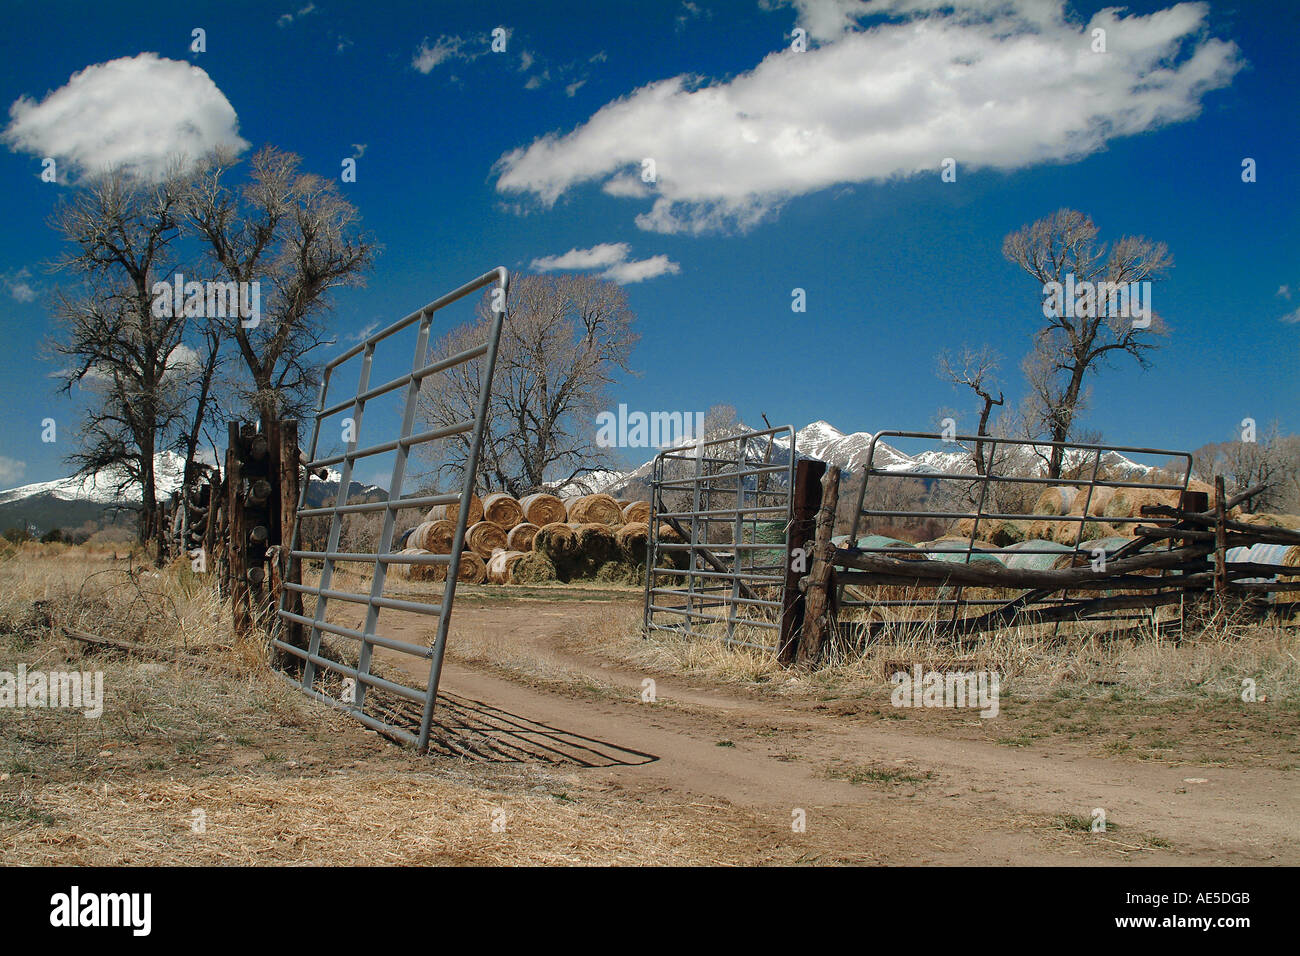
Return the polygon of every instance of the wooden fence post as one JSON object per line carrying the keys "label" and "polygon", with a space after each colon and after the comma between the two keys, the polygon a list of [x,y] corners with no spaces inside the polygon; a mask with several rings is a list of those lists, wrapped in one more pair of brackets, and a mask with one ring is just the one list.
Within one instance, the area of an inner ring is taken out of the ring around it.
{"label": "wooden fence post", "polygon": [[785,665],[795,660],[805,612],[805,597],[799,588],[799,581],[808,571],[808,563],[812,555],[807,547],[815,535],[817,512],[821,502],[821,482],[826,469],[826,463],[813,459],[801,459],[796,464],[793,494],[791,526],[788,533],[791,550],[803,549],[802,560],[798,565],[793,559],[787,564],[783,597],[778,660]]}
{"label": "wooden fence post", "polygon": [[1227,530],[1226,525],[1226,499],[1224,478],[1220,475],[1215,475],[1215,542],[1214,591],[1216,604],[1222,608],[1227,596],[1226,545]]}
{"label": "wooden fence post", "polygon": [[831,540],[838,503],[840,468],[831,465],[824,476],[821,505],[817,513],[813,562],[807,581],[803,627],[797,650],[796,661],[800,666],[813,666],[821,656],[825,635],[831,624],[829,610],[829,590],[832,585],[834,550]]}
{"label": "wooden fence post", "polygon": [[[299,503],[301,469],[299,461],[298,424],[297,420],[287,419],[279,422],[276,466],[278,471],[279,509],[280,576],[284,609],[292,613],[303,614],[302,593],[285,588],[286,584],[302,584],[301,560],[291,556],[290,550],[293,545],[293,532],[296,511]],[[306,649],[302,626],[296,622],[285,621],[283,631],[285,642]]]}
{"label": "wooden fence post", "polygon": [[243,456],[240,422],[228,422],[227,485],[227,516],[228,538],[227,559],[233,620],[236,637],[245,637],[251,629],[252,618],[246,549],[245,545],[247,534],[243,511]]}

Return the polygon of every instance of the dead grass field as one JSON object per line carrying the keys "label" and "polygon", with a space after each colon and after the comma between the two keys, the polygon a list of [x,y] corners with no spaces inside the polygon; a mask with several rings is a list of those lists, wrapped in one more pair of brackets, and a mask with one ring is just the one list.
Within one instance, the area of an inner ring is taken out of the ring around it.
{"label": "dead grass field", "polygon": [[[776,771],[770,785],[809,794],[826,824],[794,834],[784,793],[771,802],[711,796],[666,778],[665,761],[638,777],[535,764],[482,764],[454,758],[421,758],[302,696],[266,670],[265,648],[231,643],[227,611],[185,566],[159,572],[84,549],[28,544],[0,560],[0,668],[103,670],[107,700],[104,717],[90,721],[74,710],[0,709],[0,861],[13,864],[702,864],[1033,861],[1113,862],[1189,852],[1189,830],[1131,810],[1116,836],[1089,835],[1083,798],[1039,807],[1030,779],[1019,802],[992,803],[955,768],[900,742],[899,758],[828,740],[814,722],[830,719],[848,734],[898,728],[945,746],[967,742],[1009,755],[1081,754],[1104,761],[1109,773],[1144,775],[1143,767],[1203,766],[1290,775],[1300,763],[1300,655],[1293,626],[1222,626],[1176,643],[1143,637],[1106,640],[1076,632],[1052,643],[1037,635],[999,635],[961,658],[914,640],[886,641],[810,674],[784,671],[763,655],[710,642],[640,639],[637,588],[459,588],[456,612],[475,625],[458,630],[449,653],[460,678],[496,674],[496,686],[526,687],[529,707],[567,699],[591,732],[615,726],[644,674],[688,687],[638,723],[696,739],[698,765],[729,764],[742,781],[759,760]],[[925,668],[1000,669],[1004,674],[1000,718],[985,722],[964,711],[891,707],[888,675],[918,662]],[[51,632],[43,614],[63,625],[151,646],[176,661],[93,648]],[[509,622],[543,617],[558,600],[579,625],[547,629],[545,640],[522,639]],[[1250,705],[1239,700],[1242,678],[1254,679],[1264,700]],[[704,712],[726,694],[755,705],[749,710],[722,699],[723,717]],[[1254,851],[1233,845],[1228,859],[1255,859]]]}

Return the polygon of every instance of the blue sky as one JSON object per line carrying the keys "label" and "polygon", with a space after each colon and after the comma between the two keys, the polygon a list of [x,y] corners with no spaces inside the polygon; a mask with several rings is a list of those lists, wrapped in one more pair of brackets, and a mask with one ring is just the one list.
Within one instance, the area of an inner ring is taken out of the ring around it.
{"label": "blue sky", "polygon": [[[34,106],[89,66],[148,53],[198,66],[209,81],[176,91],[206,108],[224,97],[244,142],[296,151],[310,170],[337,177],[342,159],[359,154],[356,181],[342,186],[384,248],[366,287],[338,293],[330,325],[341,339],[398,316],[498,264],[529,272],[537,259],[614,245],[641,335],[630,376],[610,396],[634,409],[694,411],[729,402],[748,423],[830,421],[843,431],[932,427],[940,409],[970,404],[934,373],[939,350],[988,343],[1004,354],[1003,387],[1014,402],[1024,391],[1018,363],[1041,316],[1041,292],[999,252],[1006,233],[1066,205],[1091,214],[1106,240],[1137,233],[1167,242],[1176,266],[1153,295],[1170,330],[1150,372],[1121,361],[1098,377],[1086,424],[1113,442],[1188,448],[1229,438],[1244,416],[1298,432],[1296,356],[1300,325],[1300,204],[1297,65],[1300,5],[1292,3],[1134,3],[1118,18],[1093,2],[967,0],[931,11],[931,0],[892,0],[891,9],[850,0],[604,3],[293,3],[12,3],[1,43],[0,100]],[[40,182],[40,157],[57,148],[89,162],[98,148],[155,149],[159,143],[96,140],[100,114],[70,132],[54,121],[15,131],[16,113],[0,155],[0,313],[10,344],[0,355],[0,487],[60,477],[77,413],[35,354],[50,328],[45,297],[59,280],[45,269],[61,250],[46,218],[70,185]],[[1111,60],[1060,68],[1105,24]],[[647,191],[632,157],[657,154],[659,183]],[[60,443],[40,442],[42,418],[60,421]],[[1178,42],[1147,61],[1141,52],[1166,33]],[[508,29],[505,53],[489,51],[493,28]],[[941,182],[939,162],[957,159],[957,182]],[[806,289],[807,312],[791,313],[791,289]],[[206,30],[206,53],[189,51],[192,28]],[[808,34],[807,53],[788,49],[797,26]],[[1256,160],[1257,182],[1242,183],[1242,158]],[[197,136],[225,136],[210,115]],[[636,262],[654,277],[628,281]],[[1077,123],[1082,103],[1098,116]],[[393,354],[393,375],[410,359]]]}

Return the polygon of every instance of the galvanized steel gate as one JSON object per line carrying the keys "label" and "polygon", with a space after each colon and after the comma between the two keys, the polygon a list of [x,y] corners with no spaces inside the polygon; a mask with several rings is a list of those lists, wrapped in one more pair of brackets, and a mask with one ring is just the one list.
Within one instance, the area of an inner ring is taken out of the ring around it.
{"label": "galvanized steel gate", "polygon": [[701,636],[695,627],[713,627],[728,645],[774,650],[780,642],[781,613],[789,556],[796,451],[794,428],[785,426],[707,440],[659,453],[653,463],[644,623],[648,629]]}
{"label": "galvanized steel gate", "polygon": [[[345,711],[369,727],[415,745],[422,752],[427,749],[466,529],[468,508],[460,507],[450,555],[408,555],[392,553],[396,512],[467,501],[472,493],[487,415],[499,339],[507,305],[509,273],[500,266],[370,336],[332,360],[324,370],[308,458],[310,469],[340,465],[339,489],[333,506],[307,508],[310,479],[303,481],[290,547],[293,558],[322,562],[317,586],[286,583],[277,612],[280,619],[309,628],[306,650],[275,637],[273,646],[302,660],[301,673],[290,678],[304,693]],[[412,434],[421,384],[427,378],[480,358],[479,391],[473,417],[456,424]],[[458,493],[401,498],[410,448],[472,431],[462,487]],[[479,345],[429,364],[428,359],[430,328],[437,311],[495,282],[487,339]],[[446,581],[440,605],[384,597],[388,564],[447,564]],[[377,344],[416,323],[418,328],[412,371],[376,387],[369,384]],[[397,436],[359,449],[363,415],[367,402],[405,387],[405,400]],[[358,459],[394,452],[394,463],[386,500],[347,504],[354,466]],[[432,646],[421,646],[377,634],[380,609],[391,609],[436,617],[436,633]],[[426,686],[413,688],[372,674],[372,651],[377,646],[429,662]],[[383,513],[382,528],[374,552],[340,552],[342,520],[346,514]],[[316,459],[324,420],[348,412],[353,422],[351,440],[343,454]],[[331,587],[337,562],[372,564],[370,593],[351,593]],[[326,406],[331,376],[342,364],[361,356],[356,395]],[[330,517],[328,540],[323,551],[299,550],[303,518]],[[327,621],[328,605],[333,600],[366,606],[365,619],[359,630]],[[322,634],[334,635],[359,644],[355,667],[329,657],[322,645]],[[352,693],[336,697],[318,688],[322,670],[353,680]],[[286,608],[289,590],[316,598],[314,615],[298,614]],[[396,724],[394,717],[413,703],[422,708],[416,734]],[[371,707],[368,690],[397,701]]]}

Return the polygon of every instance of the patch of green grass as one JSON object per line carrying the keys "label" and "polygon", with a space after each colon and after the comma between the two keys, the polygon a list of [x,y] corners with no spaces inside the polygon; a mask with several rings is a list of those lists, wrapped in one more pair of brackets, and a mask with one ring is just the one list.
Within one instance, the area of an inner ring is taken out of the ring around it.
{"label": "patch of green grass", "polygon": [[51,814],[39,810],[32,805],[15,803],[11,801],[0,801],[0,822],[9,822],[21,824],[35,824],[45,827],[53,827],[57,822]]}
{"label": "patch of green grass", "polygon": [[723,747],[734,748],[735,745],[733,741],[729,740],[721,740],[716,743],[716,747]]}
{"label": "patch of green grass", "polygon": [[926,771],[915,773],[903,768],[884,768],[861,766],[831,768],[827,775],[832,779],[841,779],[856,785],[867,783],[883,784],[887,785],[916,784],[927,782],[935,777],[934,771]]}

